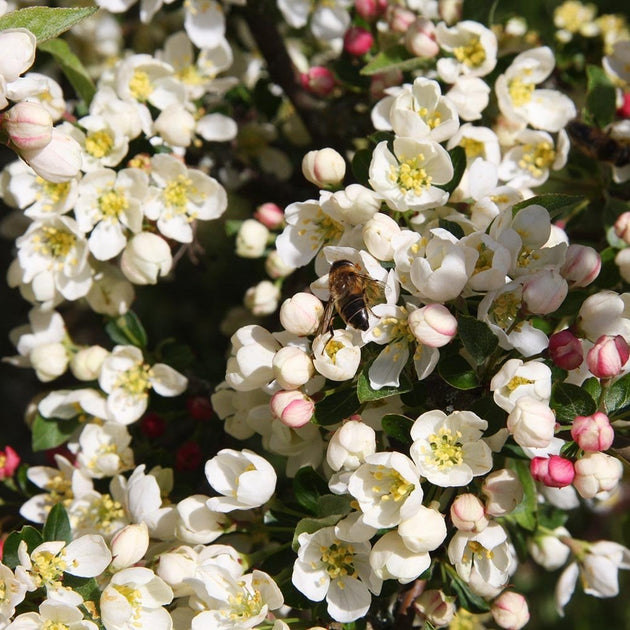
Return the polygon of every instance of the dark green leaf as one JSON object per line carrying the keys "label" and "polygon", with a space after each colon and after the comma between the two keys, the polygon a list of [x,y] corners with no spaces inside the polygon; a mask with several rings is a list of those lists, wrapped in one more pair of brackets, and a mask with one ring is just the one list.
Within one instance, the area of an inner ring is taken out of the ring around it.
{"label": "dark green leaf", "polygon": [[450,584],[458,599],[458,607],[461,607],[473,613],[482,613],[490,610],[490,604],[480,596],[472,592],[469,586],[458,577],[452,577]]}
{"label": "dark green leaf", "polygon": [[317,424],[324,426],[335,424],[357,412],[360,404],[354,391],[344,390],[333,392],[320,401],[316,403],[313,421]]}
{"label": "dark green leaf", "polygon": [[294,496],[300,505],[311,513],[316,514],[318,509],[318,501],[321,496],[329,493],[329,489],[325,480],[309,466],[300,468],[296,474],[293,483]]}
{"label": "dark green leaf", "polygon": [[22,540],[26,541],[28,552],[30,553],[43,542],[40,532],[31,526],[25,526],[18,532],[12,532],[5,540],[3,548],[2,563],[13,569],[20,563],[18,555],[18,549],[19,545]]}
{"label": "dark green leaf", "polygon": [[460,224],[455,222],[440,218],[438,223],[439,227],[446,230],[458,239],[464,238],[465,234]]}
{"label": "dark green leaf", "polygon": [[118,317],[110,319],[105,326],[105,330],[114,343],[124,345],[133,345],[142,349],[146,347],[147,343],[147,335],[145,330],[137,315],[133,311],[129,310],[125,314]]}
{"label": "dark green leaf", "polygon": [[517,474],[524,491],[524,497],[520,504],[509,514],[508,518],[517,522],[520,526],[529,531],[535,531],[537,527],[537,494],[535,482],[531,475],[528,462],[521,460],[512,460],[511,466]]}
{"label": "dark green leaf", "polygon": [[587,90],[586,103],[587,117],[591,120],[600,128],[604,128],[614,120],[616,108],[616,89],[612,82],[605,72],[600,66],[590,65],[587,68]]}
{"label": "dark green leaf", "polygon": [[405,416],[396,414],[387,414],[382,419],[382,428],[385,434],[395,439],[403,444],[411,444],[412,440],[410,436],[410,431],[414,421]]}
{"label": "dark green leaf", "polygon": [[529,198],[514,205],[512,209],[513,215],[525,207],[536,204],[545,207],[548,211],[552,219],[556,218],[560,215],[568,213],[578,205],[585,202],[585,198],[581,196],[551,193],[536,196]]}
{"label": "dark green leaf", "polygon": [[26,28],[36,36],[38,43],[57,37],[84,19],[92,15],[99,9],[96,7],[70,8],[30,7],[11,12],[0,17],[0,30],[15,28]]}
{"label": "dark green leaf", "polygon": [[476,374],[469,364],[460,355],[450,355],[438,363],[438,371],[441,377],[448,383],[457,389],[464,390],[474,389],[480,385],[479,380]]}
{"label": "dark green leaf", "polygon": [[381,51],[365,66],[361,70],[361,74],[369,76],[374,74],[393,70],[408,71],[420,67],[426,62],[421,58],[411,55],[403,45],[397,45]]}
{"label": "dark green leaf", "polygon": [[492,353],[496,348],[498,344],[498,339],[486,323],[479,320],[477,318],[461,314],[458,318],[458,333],[463,345],[476,365],[481,365]]}
{"label": "dark green leaf", "polygon": [[428,389],[425,381],[415,381],[413,384],[412,390],[401,395],[402,402],[408,407],[415,409],[420,409],[424,407],[428,396]]}
{"label": "dark green leaf", "polygon": [[295,561],[295,553],[289,548],[284,546],[279,549],[272,552],[260,563],[260,569],[273,576],[278,575],[281,571],[285,570],[288,566],[292,566]]}
{"label": "dark green leaf", "polygon": [[189,368],[195,359],[192,349],[188,345],[177,343],[173,340],[169,340],[160,346],[158,356],[159,361],[167,364],[177,370],[182,372]]}
{"label": "dark green leaf", "polygon": [[70,49],[68,45],[64,40],[58,39],[51,39],[38,45],[39,49],[52,55],[71,84],[78,96],[88,105],[91,101],[95,93],[95,87],[93,82],[80,60]]}
{"label": "dark green leaf", "polygon": [[357,182],[365,186],[369,186],[369,169],[372,157],[372,151],[368,149],[361,149],[356,151],[352,159],[351,166],[352,172]]}
{"label": "dark green leaf", "polygon": [[438,186],[450,194],[456,189],[460,182],[466,167],[466,156],[465,151],[461,146],[457,146],[452,149],[449,152],[454,172],[452,179],[446,185]]}
{"label": "dark green leaf", "polygon": [[45,418],[38,413],[36,415],[31,428],[32,434],[32,447],[34,451],[41,451],[56,447],[66,442],[79,426],[79,421],[76,419],[67,419]]}
{"label": "dark green leaf", "polygon": [[381,142],[385,141],[388,142],[388,148],[393,151],[393,142],[396,136],[393,132],[380,130],[373,133],[368,136],[368,140],[375,146]]}
{"label": "dark green leaf", "polygon": [[[605,410],[608,415],[612,417],[621,413],[627,409],[630,405],[630,374],[627,374],[611,384],[609,388],[605,391],[604,400]],[[579,414],[583,416],[588,414]]]}
{"label": "dark green leaf", "polygon": [[42,531],[43,541],[63,541],[67,543],[72,542],[72,532],[68,516],[64,507],[60,502],[53,506],[48,515]]}
{"label": "dark green leaf", "polygon": [[602,390],[600,380],[594,377],[592,377],[587,379],[582,383],[581,387],[590,395],[593,400],[598,401],[600,397]]}
{"label": "dark green leaf", "polygon": [[226,234],[228,236],[235,236],[239,232],[240,228],[244,221],[234,219],[230,219],[225,221],[224,225]]}
{"label": "dark green leaf", "polygon": [[317,516],[324,516],[330,514],[340,514],[347,515],[351,510],[352,497],[348,495],[340,495],[326,494],[319,497],[317,503]]}
{"label": "dark green leaf", "polygon": [[555,412],[557,421],[561,424],[571,424],[577,415],[584,416],[589,415],[595,412],[598,407],[587,391],[582,388],[572,384],[564,383],[555,383],[552,389],[550,405]]}
{"label": "dark green leaf", "polygon": [[357,393],[358,399],[361,403],[378,400],[401,394],[412,390],[412,385],[408,378],[402,373],[400,377],[400,385],[397,387],[383,387],[377,390],[373,389],[370,385],[368,374],[369,368],[365,368],[359,375],[357,382]]}

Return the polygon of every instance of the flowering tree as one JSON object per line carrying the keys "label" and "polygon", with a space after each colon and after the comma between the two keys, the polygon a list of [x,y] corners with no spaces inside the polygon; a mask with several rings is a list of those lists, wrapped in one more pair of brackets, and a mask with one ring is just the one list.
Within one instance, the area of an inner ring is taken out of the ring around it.
{"label": "flowering tree", "polygon": [[32,444],[5,443],[0,460],[4,514],[0,579],[0,629],[148,630],[495,627],[518,630],[536,613],[539,627],[578,610],[572,598],[579,577],[584,594],[607,599],[620,593],[619,569],[629,569],[626,465],[630,400],[630,314],[625,284],[630,281],[630,31],[623,16],[576,2],[530,4],[527,17],[449,0],[296,0],[148,2],[101,0],[93,8],[14,8],[0,16],[0,128],[7,161],[0,178],[4,237],[14,242],[6,282],[28,307],[28,321],[9,332],[16,353],[4,361],[33,371],[41,387],[23,406]]}

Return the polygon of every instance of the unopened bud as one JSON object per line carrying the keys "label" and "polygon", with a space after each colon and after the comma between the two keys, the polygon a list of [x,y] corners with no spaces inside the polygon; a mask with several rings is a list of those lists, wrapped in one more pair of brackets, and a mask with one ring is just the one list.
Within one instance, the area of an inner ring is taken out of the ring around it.
{"label": "unopened bud", "polygon": [[616,236],[624,241],[628,244],[630,244],[630,211],[627,211],[618,216],[616,220],[614,225],[614,229]]}
{"label": "unopened bud", "polygon": [[66,350],[62,343],[53,342],[36,346],[30,353],[30,360],[33,367],[39,380],[43,382],[48,382],[64,374],[68,366],[69,358]]}
{"label": "unopened bud", "polygon": [[172,257],[169,245],[161,236],[148,232],[141,232],[130,239],[121,257],[121,269],[128,280],[138,285],[157,284],[158,278],[165,275],[170,271],[172,264]]}
{"label": "unopened bud", "polygon": [[394,5],[390,5],[387,12],[387,18],[390,31],[403,34],[409,29],[416,20],[417,16],[414,12],[409,9]]}
{"label": "unopened bud", "polygon": [[442,347],[451,341],[457,333],[457,320],[444,305],[436,303],[422,307],[411,312],[408,317],[408,322],[409,330],[418,341],[424,345],[435,348]]}
{"label": "unopened bud", "polygon": [[623,473],[623,466],[620,460],[614,457],[601,452],[591,452],[586,454],[575,463],[575,478],[573,481],[573,485],[582,497],[587,499],[595,497],[598,493],[611,491],[616,488]]}
{"label": "unopened bud", "polygon": [[609,335],[603,335],[597,339],[593,347],[587,352],[587,364],[591,373],[598,378],[610,378],[620,374],[630,355],[630,348],[624,337],[620,335],[613,336]]}
{"label": "unopened bud", "polygon": [[116,570],[124,569],[135,564],[143,558],[148,548],[149,538],[148,528],[145,522],[127,525],[115,534],[111,541],[112,560],[111,567]]}
{"label": "unopened bud", "polygon": [[522,501],[524,494],[523,487],[516,473],[508,469],[500,469],[488,475],[484,480],[482,487],[482,492],[487,497],[485,509],[487,514],[496,517],[503,516],[513,511]]}
{"label": "unopened bud", "polygon": [[510,412],[507,419],[507,427],[517,443],[522,447],[535,448],[544,448],[548,446],[554,435],[556,420],[553,410],[544,402],[526,395],[517,399],[513,408]]}
{"label": "unopened bud", "polygon": [[268,280],[264,280],[246,290],[244,298],[244,306],[251,311],[254,316],[263,316],[268,315],[276,311],[278,304],[278,300],[280,296],[280,288]]}
{"label": "unopened bud", "polygon": [[340,183],[345,176],[346,166],[344,159],[338,152],[331,148],[325,148],[323,149],[310,151],[304,157],[302,161],[302,171],[305,178],[312,183],[319,187],[334,186]]}
{"label": "unopened bud", "polygon": [[439,52],[439,46],[437,43],[435,33],[435,26],[432,21],[425,18],[419,17],[411,24],[406,32],[404,41],[406,49],[414,56],[422,58],[434,58]]}
{"label": "unopened bud", "polygon": [[565,262],[560,270],[561,275],[566,279],[571,287],[585,287],[596,279],[601,269],[601,258],[597,251],[591,247],[578,244],[570,244],[566,254]]}
{"label": "unopened bud", "polygon": [[577,416],[572,423],[571,432],[571,436],[581,449],[588,452],[605,451],[611,447],[614,439],[614,430],[611,425],[608,416],[601,412],[596,412],[589,416]]}
{"label": "unopened bud", "polygon": [[573,463],[568,459],[555,455],[553,455],[548,458],[542,457],[534,457],[530,462],[530,471],[534,479],[542,483],[547,487],[560,488],[570,485],[573,481],[575,476],[575,471]]}
{"label": "unopened bud", "polygon": [[43,148],[21,150],[20,155],[25,162],[41,177],[45,180],[54,183],[60,183],[68,181],[76,177],[80,170],[82,163],[82,155],[81,148],[77,141],[53,127],[50,141]]}
{"label": "unopened bud", "polygon": [[74,354],[70,362],[70,369],[75,378],[82,381],[89,381],[96,380],[99,376],[102,364],[105,358],[110,353],[104,348],[97,345],[83,348]]}
{"label": "unopened bud", "polygon": [[546,269],[537,272],[527,279],[523,285],[522,300],[524,305],[530,313],[541,315],[549,314],[557,310],[564,300],[568,291],[568,285],[566,280],[555,270]]}
{"label": "unopened bud", "polygon": [[565,329],[551,335],[549,339],[549,343],[548,347],[550,356],[555,365],[566,370],[571,370],[580,366],[584,360],[581,342],[569,329]]}
{"label": "unopened bud", "polygon": [[328,96],[333,90],[336,84],[336,80],[332,71],[325,67],[321,66],[315,66],[300,75],[300,81],[303,88],[312,94],[322,97]]}
{"label": "unopened bud", "polygon": [[313,415],[315,407],[313,400],[301,391],[293,390],[280,390],[273,395],[270,401],[270,407],[273,415],[289,428],[298,428],[307,424],[311,419]]}
{"label": "unopened bud", "polygon": [[450,509],[450,515],[454,526],[461,531],[474,532],[479,532],[485,529],[489,522],[486,516],[483,503],[474,494],[466,493],[457,496],[453,502]]}
{"label": "unopened bud", "polygon": [[530,618],[527,602],[523,595],[512,591],[504,591],[493,603],[491,609],[492,617],[499,627],[509,630],[519,630],[527,624]]}
{"label": "unopened bud", "polygon": [[367,53],[371,48],[374,43],[374,39],[370,31],[358,26],[353,26],[349,28],[344,37],[344,50],[349,54],[353,56],[361,56]]}
{"label": "unopened bud", "polygon": [[2,114],[2,126],[8,135],[12,146],[17,150],[39,150],[46,146],[52,139],[53,120],[49,112],[37,102],[23,101],[16,104],[10,109]]}
{"label": "unopened bud", "polygon": [[164,108],[154,122],[154,131],[169,145],[176,147],[188,147],[191,143],[195,134],[196,120],[192,113],[181,103],[172,103]]}
{"label": "unopened bud", "polygon": [[276,380],[281,387],[288,390],[295,389],[307,383],[313,375],[315,370],[311,359],[308,354],[298,347],[292,346],[287,346],[277,351],[274,356],[272,361],[273,373]]}
{"label": "unopened bud", "polygon": [[273,249],[267,256],[265,260],[265,270],[269,277],[273,279],[283,278],[289,275],[295,271],[295,267],[286,263],[279,254],[277,250]]}
{"label": "unopened bud", "polygon": [[301,292],[284,301],[280,309],[280,321],[282,325],[287,331],[300,336],[304,336],[314,334],[318,328],[322,316],[324,312],[324,307],[321,301],[313,294]]}
{"label": "unopened bud", "polygon": [[257,207],[254,213],[254,219],[261,223],[270,230],[280,228],[284,222],[284,212],[277,204],[270,202],[261,204]]}
{"label": "unopened bud", "polygon": [[440,590],[431,589],[423,592],[414,602],[414,606],[424,617],[428,621],[435,627],[441,627],[448,626],[454,618],[455,612],[454,598],[447,596]]}
{"label": "unopened bud", "polygon": [[241,225],[236,237],[236,253],[239,257],[248,258],[258,258],[263,255],[267,246],[269,235],[269,230],[264,224],[255,219],[247,219]]}

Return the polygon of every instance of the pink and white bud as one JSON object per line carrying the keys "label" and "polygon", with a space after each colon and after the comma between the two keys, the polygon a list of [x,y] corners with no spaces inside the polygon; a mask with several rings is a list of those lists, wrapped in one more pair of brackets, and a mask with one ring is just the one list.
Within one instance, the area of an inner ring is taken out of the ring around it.
{"label": "pink and white bud", "polygon": [[433,58],[438,54],[440,49],[436,39],[435,30],[435,26],[432,21],[422,17],[419,17],[411,24],[405,33],[404,43],[406,48],[412,55],[422,58]]}
{"label": "pink and white bud", "polygon": [[376,452],[376,435],[373,428],[359,420],[348,420],[333,435],[329,442],[326,455],[327,462],[333,471],[346,470],[355,470],[365,462],[366,457]]}
{"label": "pink and white bud", "polygon": [[607,415],[601,412],[596,412],[589,416],[577,416],[572,423],[571,432],[571,436],[581,449],[588,452],[604,451],[609,449],[612,445],[614,438],[614,430]]}
{"label": "pink and white bud", "polygon": [[251,311],[253,315],[258,317],[268,315],[276,311],[280,294],[280,288],[268,280],[263,280],[256,285],[247,289],[244,296],[244,306]]}
{"label": "pink and white bud", "polygon": [[630,93],[624,93],[623,98],[621,106],[617,108],[616,113],[621,118],[630,118]]}
{"label": "pink and white bud", "polygon": [[581,340],[574,335],[568,328],[551,335],[549,339],[549,343],[548,347],[550,356],[555,365],[563,369],[568,370],[575,369],[581,365],[584,359]]}
{"label": "pink and white bud", "polygon": [[63,343],[53,342],[38,345],[30,352],[30,360],[33,367],[39,380],[43,382],[48,382],[64,374],[68,366],[69,358]]}
{"label": "pink and white bud", "polygon": [[530,618],[530,615],[526,599],[523,595],[512,591],[504,591],[499,597],[495,599],[492,605],[491,610],[492,617],[499,627],[508,630],[519,630],[527,624]]}
{"label": "pink and white bud", "polygon": [[265,260],[265,270],[269,277],[273,279],[283,278],[289,275],[295,271],[295,267],[286,263],[279,254],[277,250],[273,249],[267,256]]}
{"label": "pink and white bud", "polygon": [[388,5],[388,0],[355,0],[355,8],[358,15],[368,21],[374,21],[384,13]]}
{"label": "pink and white bud", "polygon": [[117,532],[113,537],[111,541],[112,560],[111,567],[116,570],[120,570],[132,566],[141,560],[144,556],[148,548],[149,542],[149,534],[147,524],[141,521],[140,523],[127,525]]}
{"label": "pink and white bud", "polygon": [[327,147],[323,149],[310,151],[305,155],[302,161],[302,171],[305,178],[310,182],[321,188],[338,185],[344,178],[346,170],[346,165],[344,159],[336,150]]}
{"label": "pink and white bud", "polygon": [[289,390],[296,389],[307,383],[313,375],[315,370],[311,359],[308,354],[298,347],[292,346],[286,346],[277,351],[272,361],[273,374],[279,385],[283,388]]}
{"label": "pink and white bud", "polygon": [[618,268],[622,279],[630,284],[630,248],[625,248],[618,251],[615,257],[614,261]]}
{"label": "pink and white bud", "polygon": [[567,459],[557,455],[553,455],[548,458],[542,457],[534,457],[530,462],[530,471],[533,478],[548,487],[557,488],[561,488],[570,485],[573,481],[575,477],[575,471],[573,463]]}
{"label": "pink and white bud", "polygon": [[394,5],[390,5],[387,11],[387,19],[390,31],[403,34],[407,32],[407,31],[417,19],[417,15],[409,9]]}
{"label": "pink and white bud", "polygon": [[42,149],[52,140],[53,119],[49,112],[38,102],[23,101],[16,104],[10,109],[1,115],[2,127],[8,135],[12,147],[19,151],[27,149],[35,150]]}
{"label": "pink and white bud", "polygon": [[344,36],[343,46],[345,51],[352,56],[361,56],[367,53],[372,47],[374,43],[374,38],[370,31],[359,26],[351,26],[346,32]]}
{"label": "pink and white bud", "polygon": [[587,499],[592,498],[601,492],[607,492],[616,488],[623,474],[623,466],[620,460],[614,457],[601,452],[591,452],[585,454],[583,457],[575,462],[575,478],[573,482],[574,487],[582,497]]}
{"label": "pink and white bud", "polygon": [[516,473],[509,469],[500,469],[488,475],[484,480],[482,486],[482,492],[486,497],[486,501],[485,510],[488,515],[498,517],[511,513],[521,502],[524,495],[524,491],[521,483]]}
{"label": "pink and white bud", "polygon": [[284,212],[277,204],[270,202],[261,204],[257,207],[254,213],[254,219],[261,223],[270,230],[279,229],[284,223]]}
{"label": "pink and white bud", "polygon": [[323,66],[315,66],[310,68],[307,72],[300,74],[300,82],[303,88],[312,94],[322,97],[328,96],[334,89],[336,84],[336,80],[332,71]]}
{"label": "pink and white bud", "polygon": [[319,324],[324,312],[324,307],[321,301],[317,297],[309,293],[301,292],[285,300],[280,308],[280,323],[287,331],[300,336],[304,336],[313,334],[317,331]]}
{"label": "pink and white bud", "polygon": [[454,526],[461,531],[474,532],[479,532],[486,528],[489,522],[486,516],[484,506],[480,499],[476,496],[470,493],[457,495],[450,508],[450,515]]}
{"label": "pink and white bud", "polygon": [[560,270],[561,275],[566,279],[571,287],[585,287],[594,281],[600,273],[601,267],[601,258],[597,251],[591,247],[578,244],[570,244],[567,250],[565,261]]}
{"label": "pink and white bud", "polygon": [[50,141],[43,148],[35,149],[25,149],[20,151],[20,157],[41,177],[45,180],[54,183],[60,183],[68,181],[77,176],[82,164],[82,152],[81,147],[77,141],[53,127]]}
{"label": "pink and white bud", "polygon": [[301,391],[293,390],[280,390],[273,395],[270,401],[270,407],[273,415],[289,428],[298,428],[307,424],[311,419],[313,415],[315,407],[314,401],[308,396]]}
{"label": "pink and white bud", "polygon": [[0,75],[7,83],[13,82],[29,68],[34,62],[36,50],[36,39],[35,35],[25,28],[15,28],[1,31],[0,36]]}
{"label": "pink and white bud", "polygon": [[383,213],[377,211],[365,224],[362,231],[363,239],[369,252],[377,259],[383,261],[392,261],[394,256],[394,249],[392,245],[392,239],[401,232],[401,228],[395,220]]}
{"label": "pink and white bud", "polygon": [[568,286],[567,281],[555,270],[549,269],[545,269],[535,273],[526,280],[523,285],[522,301],[526,309],[531,313],[539,315],[543,315],[551,313],[557,310],[564,300],[568,292]]}
{"label": "pink and white bud", "polygon": [[509,414],[507,420],[507,428],[520,446],[530,448],[545,448],[549,445],[554,435],[556,420],[553,410],[544,402],[529,396],[523,396],[515,401],[515,406]]}
{"label": "pink and white bud", "polygon": [[590,372],[595,376],[599,378],[611,378],[621,373],[630,356],[630,348],[624,337],[620,335],[613,336],[609,335],[603,335],[597,339],[593,347],[587,352],[587,364]]}
{"label": "pink and white bud", "polygon": [[444,305],[438,303],[434,303],[415,310],[409,313],[408,320],[409,330],[418,341],[424,345],[435,348],[442,347],[450,342],[457,334],[457,320]]}
{"label": "pink and white bud", "polygon": [[96,345],[83,348],[74,354],[70,362],[70,369],[75,378],[82,381],[90,381],[98,379],[103,361],[109,355],[109,351],[99,345]]}
{"label": "pink and white bud", "polygon": [[262,257],[268,244],[269,234],[269,230],[264,224],[255,219],[247,219],[240,225],[236,238],[236,253],[239,257],[248,258],[257,258]]}
{"label": "pink and white bud", "polygon": [[428,621],[435,627],[444,627],[449,625],[454,617],[456,609],[454,603],[454,598],[447,596],[440,590],[432,589],[424,591],[415,601],[414,604],[415,609]]}
{"label": "pink and white bud", "polygon": [[133,283],[139,285],[156,284],[159,277],[165,276],[170,271],[172,264],[172,257],[170,247],[166,240],[156,234],[148,232],[140,232],[129,240],[121,257],[120,267],[125,277]]}
{"label": "pink and white bud", "polygon": [[614,226],[614,230],[617,237],[621,239],[626,243],[630,245],[630,211],[626,211],[619,216],[615,222]]}

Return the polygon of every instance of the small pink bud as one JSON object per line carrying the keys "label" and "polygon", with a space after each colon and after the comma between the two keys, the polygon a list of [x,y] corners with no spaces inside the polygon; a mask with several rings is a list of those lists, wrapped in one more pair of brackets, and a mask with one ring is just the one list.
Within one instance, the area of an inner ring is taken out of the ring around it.
{"label": "small pink bud", "polygon": [[7,445],[4,450],[0,450],[0,480],[12,477],[20,464],[21,459],[17,452],[12,447]]}
{"label": "small pink bud", "polygon": [[311,150],[304,155],[302,162],[302,172],[306,179],[317,186],[323,188],[329,186],[335,186],[341,183],[345,175],[346,169],[346,164],[342,155],[332,148],[328,147],[318,150]]}
{"label": "small pink bud", "polygon": [[570,330],[566,329],[551,335],[549,339],[549,353],[552,360],[556,366],[566,370],[571,370],[580,366],[583,361],[583,352],[581,342]]}
{"label": "small pink bud", "polygon": [[271,230],[281,227],[284,222],[284,211],[275,203],[268,202],[262,204],[257,207],[254,213],[254,218],[266,227]]}
{"label": "small pink bud", "polygon": [[420,17],[411,24],[405,34],[405,46],[410,53],[417,57],[426,58],[434,58],[439,52],[439,46],[436,40],[435,30],[435,26],[433,22],[425,18]]}
{"label": "small pink bud", "polygon": [[374,39],[371,33],[367,30],[358,26],[352,26],[346,33],[344,37],[344,50],[349,54],[353,56],[361,56],[367,53],[371,48],[374,42]]}
{"label": "small pink bud", "polygon": [[451,505],[450,512],[451,519],[455,527],[461,531],[474,532],[479,532],[485,529],[488,524],[488,520],[485,514],[484,506],[480,499],[474,495],[469,493],[465,493],[457,496]]}
{"label": "small pink bud", "polygon": [[387,12],[387,18],[390,31],[400,33],[406,33],[410,26],[415,22],[417,15],[411,10],[399,6],[391,5]]}
{"label": "small pink bud", "polygon": [[53,120],[49,112],[40,104],[36,102],[23,101],[16,104],[2,115],[2,126],[8,135],[12,145],[17,150],[39,150],[46,146],[52,139]]}
{"label": "small pink bud", "polygon": [[441,627],[448,626],[453,619],[455,612],[454,598],[447,596],[440,590],[429,589],[423,592],[414,602],[414,607],[432,624],[436,627]]}
{"label": "small pink bud", "polygon": [[444,305],[436,303],[422,307],[411,312],[408,317],[408,323],[410,331],[419,342],[427,346],[436,348],[444,346],[452,340],[457,333],[457,320]]}
{"label": "small pink bud", "polygon": [[561,488],[571,484],[575,476],[575,469],[573,464],[570,460],[556,455],[553,455],[548,458],[542,457],[534,457],[530,462],[530,471],[534,479],[549,487]]}
{"label": "small pink bud", "polygon": [[604,451],[610,448],[614,439],[614,430],[611,425],[608,416],[601,412],[596,412],[589,416],[577,416],[572,423],[571,436],[581,449],[588,452]]}
{"label": "small pink bud", "polygon": [[526,280],[523,285],[522,300],[525,307],[531,313],[539,315],[543,315],[551,313],[558,309],[566,297],[568,290],[568,286],[567,281],[555,270],[545,269],[535,273]]}
{"label": "small pink bud", "polygon": [[630,348],[623,336],[619,335],[614,336],[608,335],[603,335],[597,339],[595,345],[587,352],[587,364],[590,371],[593,375],[599,378],[610,378],[620,374],[630,355]]}
{"label": "small pink bud", "polygon": [[300,75],[300,81],[303,88],[309,92],[317,96],[324,97],[330,94],[336,85],[336,81],[333,72],[324,66],[315,66]]}
{"label": "small pink bud", "polygon": [[355,8],[358,15],[368,21],[372,21],[376,19],[384,13],[388,5],[388,0],[355,0]]}
{"label": "small pink bud", "polygon": [[45,180],[55,183],[60,183],[68,181],[76,177],[80,170],[82,163],[82,150],[78,141],[53,127],[51,140],[42,148],[22,149],[19,154],[25,162],[40,176]]}
{"label": "small pink bud", "polygon": [[617,110],[617,115],[622,118],[630,118],[630,93],[625,93],[623,97],[623,104]]}
{"label": "small pink bud", "polygon": [[630,211],[622,213],[615,222],[614,227],[614,231],[618,238],[622,239],[625,243],[630,244]]}
{"label": "small pink bud", "polygon": [[270,407],[273,415],[289,428],[298,428],[307,424],[312,418],[315,406],[314,402],[310,397],[298,390],[280,390],[273,395],[270,401]]}
{"label": "small pink bud", "polygon": [[566,279],[571,287],[584,287],[593,282],[598,275],[601,269],[601,259],[599,254],[591,247],[578,244],[571,244],[568,248],[564,264],[560,270],[561,275]]}
{"label": "small pink bud", "polygon": [[530,618],[527,602],[523,595],[510,591],[504,591],[492,604],[491,612],[494,620],[500,628],[507,630],[519,630],[527,624]]}

